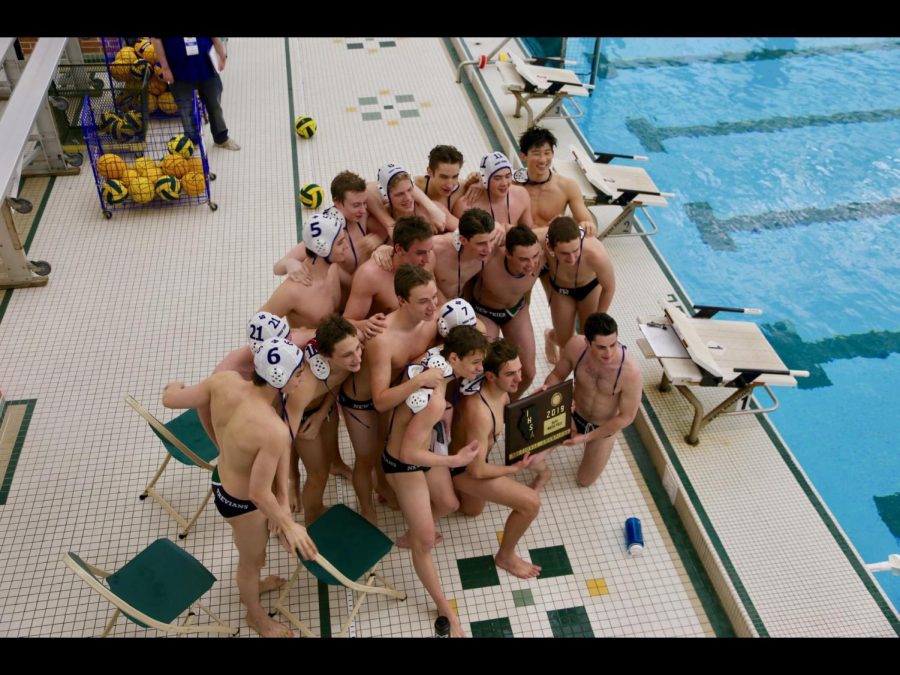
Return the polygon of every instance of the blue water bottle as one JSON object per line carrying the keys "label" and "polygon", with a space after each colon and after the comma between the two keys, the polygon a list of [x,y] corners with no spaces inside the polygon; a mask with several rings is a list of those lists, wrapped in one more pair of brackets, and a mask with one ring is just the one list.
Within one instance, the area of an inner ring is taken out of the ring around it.
{"label": "blue water bottle", "polygon": [[629,517],[625,522],[625,528],[626,548],[629,555],[632,556],[640,555],[644,548],[644,542],[642,532],[640,519],[633,517]]}

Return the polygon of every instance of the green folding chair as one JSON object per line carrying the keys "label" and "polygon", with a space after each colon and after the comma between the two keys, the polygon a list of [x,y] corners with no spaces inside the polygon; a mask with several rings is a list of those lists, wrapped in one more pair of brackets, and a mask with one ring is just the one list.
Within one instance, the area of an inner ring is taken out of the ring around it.
{"label": "green folding chair", "polygon": [[131,396],[127,395],[125,400],[148,424],[167,450],[167,454],[158,470],[139,498],[144,501],[149,495],[180,524],[179,538],[184,539],[194,525],[209,501],[213,493],[211,486],[199,508],[190,520],[181,515],[173,506],[153,488],[163,473],[171,458],[187,466],[196,466],[211,472],[214,468],[213,462],[218,458],[218,450],[204,430],[195,409],[190,409],[169,422],[164,424],[146,410]]}
{"label": "green folding chair", "polygon": [[[152,628],[172,634],[211,633],[235,635],[239,629],[228,626],[197,601],[212,587],[217,580],[201,563],[169,539],[158,539],[129,561],[115,573],[105,571],[85,562],[76,553],[68,552],[63,557],[63,561],[71,570],[94,590],[113,604],[116,609],[101,635],[107,636],[121,613],[142,628]],[[195,604],[217,624],[196,625],[192,623],[196,614],[192,610],[180,625],[176,619]]]}
{"label": "green folding chair", "polygon": [[[272,613],[280,613],[306,637],[316,637],[284,604],[289,592],[297,582],[301,571],[304,567],[321,582],[330,585],[342,585],[357,594],[351,613],[338,635],[345,636],[368,594],[383,594],[402,601],[406,599],[406,593],[395,588],[383,577],[375,571],[376,566],[393,547],[393,542],[378,528],[343,504],[337,504],[326,511],[308,527],[308,533],[318,549],[316,558],[308,561],[301,558],[296,570],[281,592]],[[376,578],[384,587],[374,586]],[[358,582],[365,575],[366,583]]]}

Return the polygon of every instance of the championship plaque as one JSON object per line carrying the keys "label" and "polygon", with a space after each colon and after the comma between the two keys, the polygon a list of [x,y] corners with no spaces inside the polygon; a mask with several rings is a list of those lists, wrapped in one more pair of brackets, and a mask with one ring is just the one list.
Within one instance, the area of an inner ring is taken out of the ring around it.
{"label": "championship plaque", "polygon": [[571,436],[571,412],[573,393],[573,380],[567,380],[557,385],[507,405],[504,410],[505,436],[505,464],[510,465],[523,459],[526,453],[536,453],[557,445]]}

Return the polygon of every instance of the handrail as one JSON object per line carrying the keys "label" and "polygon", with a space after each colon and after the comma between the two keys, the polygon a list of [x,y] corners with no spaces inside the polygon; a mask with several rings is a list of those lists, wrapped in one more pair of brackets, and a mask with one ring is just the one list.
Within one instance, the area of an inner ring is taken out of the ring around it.
{"label": "handrail", "polygon": [[18,86],[14,88],[0,120],[0,138],[4,139],[0,152],[0,189],[5,197],[17,172],[17,166],[20,155],[39,110],[46,98],[48,88],[68,38],[40,38],[26,65],[25,71],[20,79],[28,76],[28,86]]}

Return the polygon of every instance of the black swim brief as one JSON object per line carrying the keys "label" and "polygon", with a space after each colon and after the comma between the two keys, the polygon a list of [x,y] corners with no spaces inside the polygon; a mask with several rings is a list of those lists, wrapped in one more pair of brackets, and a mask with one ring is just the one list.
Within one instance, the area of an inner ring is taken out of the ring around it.
{"label": "black swim brief", "polygon": [[524,295],[514,307],[507,309],[495,309],[487,307],[479,303],[473,297],[471,304],[475,312],[480,315],[490,319],[499,326],[504,325],[515,317],[525,304],[526,299]]}
{"label": "black swim brief", "polygon": [[577,302],[584,300],[600,283],[598,279],[594,279],[585,285],[572,288],[561,287],[557,285],[551,276],[550,283],[554,291],[563,296],[570,297]]}
{"label": "black swim brief", "polygon": [[350,398],[342,389],[338,393],[338,402],[342,407],[359,411],[376,411],[373,400],[369,399],[364,401],[360,401]]}
{"label": "black swim brief", "polygon": [[385,448],[381,457],[381,463],[385,474],[402,473],[420,471],[427,472],[432,467],[404,463],[391,456]]}
{"label": "black swim brief", "polygon": [[257,510],[257,506],[252,502],[248,500],[244,500],[233,497],[226,492],[222,486],[219,476],[217,466],[213,472],[211,480],[215,499],[215,504],[217,509],[222,516],[227,519],[248,513]]}
{"label": "black swim brief", "polygon": [[591,432],[599,426],[581,417],[577,412],[572,412],[572,418],[574,423],[579,434],[586,434]]}

